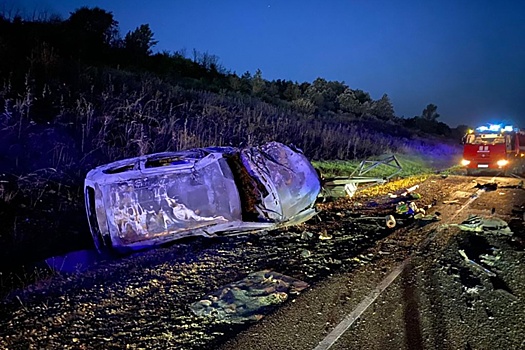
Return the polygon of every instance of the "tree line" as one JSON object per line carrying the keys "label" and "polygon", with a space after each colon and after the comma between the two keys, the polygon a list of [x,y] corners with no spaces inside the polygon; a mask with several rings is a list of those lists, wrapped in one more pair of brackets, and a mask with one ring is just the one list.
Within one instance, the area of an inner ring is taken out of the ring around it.
{"label": "tree line", "polygon": [[[326,118],[339,117],[373,119],[392,121],[407,128],[437,135],[450,136],[453,132],[447,125],[438,121],[439,114],[435,113],[436,106],[430,103],[419,117],[407,118],[396,118],[392,102],[386,93],[376,101],[364,90],[351,88],[343,82],[326,80],[320,77],[311,82],[300,83],[285,79],[265,80],[259,68],[254,73],[246,72],[241,75],[223,68],[216,55],[194,51],[189,55],[183,50],[172,52],[152,52],[157,42],[149,24],[142,24],[121,38],[118,23],[112,13],[97,7],[91,8],[83,7],[73,11],[65,21],[57,16],[46,16],[26,21],[19,16],[0,15],[0,78],[13,86],[14,91],[23,90],[30,79],[37,90],[59,91],[61,85],[67,84],[70,91],[78,93],[85,89],[86,69],[90,67],[119,69],[135,73],[148,73],[161,77],[165,81],[185,88],[209,91],[217,93],[250,95],[271,104],[288,108],[298,113],[319,116]],[[35,119],[46,119],[41,112],[52,107],[50,102],[54,97],[49,95],[40,98],[36,109],[41,115]]]}

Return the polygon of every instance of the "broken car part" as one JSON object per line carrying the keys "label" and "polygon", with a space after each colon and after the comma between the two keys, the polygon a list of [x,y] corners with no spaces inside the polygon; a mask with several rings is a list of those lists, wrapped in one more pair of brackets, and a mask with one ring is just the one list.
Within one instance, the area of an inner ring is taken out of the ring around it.
{"label": "broken car part", "polygon": [[459,250],[459,254],[463,257],[464,261],[466,262],[478,270],[486,274],[491,277],[493,277],[497,275],[493,272],[480,265],[471,259],[467,256],[464,250]]}
{"label": "broken car part", "polygon": [[395,227],[397,223],[396,220],[393,215],[386,215],[388,216],[378,217],[359,217],[351,220],[367,220],[380,221],[384,221],[386,229],[387,228],[393,228]]}
{"label": "broken car part", "polygon": [[490,217],[486,218],[476,215],[469,215],[469,217],[465,220],[459,224],[450,224],[446,226],[457,227],[464,231],[480,232],[487,233],[506,235],[510,236],[514,234],[509,227],[507,222],[503,220],[496,217]]}

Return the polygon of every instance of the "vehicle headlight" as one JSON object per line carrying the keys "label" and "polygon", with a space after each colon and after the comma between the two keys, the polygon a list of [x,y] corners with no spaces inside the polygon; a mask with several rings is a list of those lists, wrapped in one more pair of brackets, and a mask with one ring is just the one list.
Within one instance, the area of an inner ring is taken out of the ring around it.
{"label": "vehicle headlight", "polygon": [[499,160],[497,161],[497,165],[500,167],[506,166],[509,163],[508,160],[504,159]]}
{"label": "vehicle headlight", "polygon": [[470,164],[471,162],[471,161],[464,159],[462,159],[461,164],[464,166],[466,166]]}

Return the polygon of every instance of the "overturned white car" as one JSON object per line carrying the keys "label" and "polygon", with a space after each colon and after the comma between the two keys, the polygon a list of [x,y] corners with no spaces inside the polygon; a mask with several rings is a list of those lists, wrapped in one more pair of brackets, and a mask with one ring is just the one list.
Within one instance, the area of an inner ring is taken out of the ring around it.
{"label": "overturned white car", "polygon": [[159,153],[118,161],[93,169],[87,174],[85,182],[85,197],[88,220],[96,248],[100,251],[107,249],[123,252],[145,248],[189,236],[202,235],[206,236],[229,235],[297,224],[307,220],[316,214],[314,203],[321,189],[319,176],[311,164],[300,151],[276,142],[272,142],[262,146],[248,148],[216,147]]}

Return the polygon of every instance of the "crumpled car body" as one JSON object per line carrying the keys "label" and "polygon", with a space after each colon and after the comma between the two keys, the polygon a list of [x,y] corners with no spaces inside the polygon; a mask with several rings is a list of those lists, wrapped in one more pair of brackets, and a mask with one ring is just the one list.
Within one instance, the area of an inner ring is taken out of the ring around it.
{"label": "crumpled car body", "polygon": [[262,146],[249,148],[215,147],[152,154],[118,161],[95,168],[87,174],[84,185],[87,214],[90,228],[97,250],[103,251],[108,249],[121,252],[143,249],[185,237],[199,235],[208,236],[229,235],[270,229],[302,223],[316,214],[314,203],[321,190],[320,177],[302,152],[277,142],[271,142]]}

